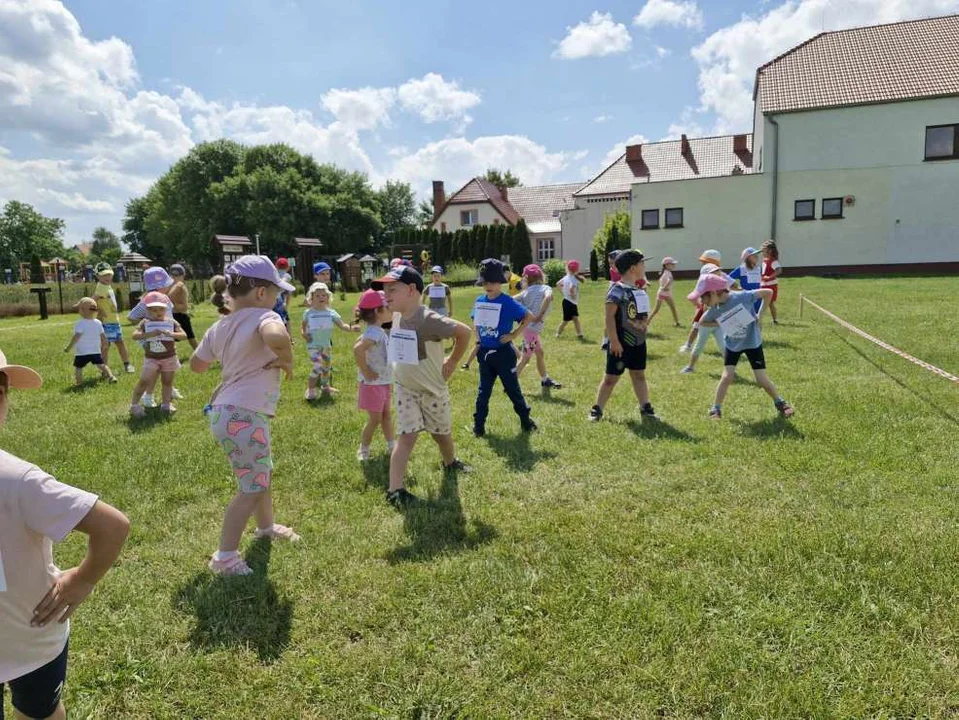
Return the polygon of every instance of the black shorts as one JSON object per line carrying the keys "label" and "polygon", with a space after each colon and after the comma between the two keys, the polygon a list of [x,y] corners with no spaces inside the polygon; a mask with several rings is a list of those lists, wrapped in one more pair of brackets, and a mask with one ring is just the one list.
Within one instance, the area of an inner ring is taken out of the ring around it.
{"label": "black shorts", "polygon": [[617,357],[607,350],[606,371],[606,375],[621,376],[626,370],[635,371],[641,371],[646,369],[647,361],[647,346],[645,342],[637,346],[623,346],[623,352],[621,356]]}
{"label": "black shorts", "polygon": [[188,340],[195,339],[195,334],[192,325],[191,317],[186,313],[180,313],[174,312],[173,315],[174,320],[178,323],[186,334]]}
{"label": "black shorts", "polygon": [[757,347],[740,351],[725,350],[724,366],[736,366],[741,356],[746,355],[750,365],[753,370],[762,370],[766,369],[766,365],[762,346]]}
{"label": "black shorts", "polygon": [[563,322],[569,322],[576,318],[579,316],[578,305],[564,298],[562,303],[563,317]]}
{"label": "black shorts", "polygon": [[101,353],[96,354],[78,355],[74,356],[73,366],[78,369],[84,368],[86,365],[91,364],[99,366],[104,364]]}
{"label": "black shorts", "polygon": [[[31,718],[47,718],[55,712],[60,702],[67,671],[68,642],[58,657],[45,665],[27,674],[9,682],[14,708],[22,714]],[[3,693],[4,685],[0,682],[0,720],[3,718]]]}

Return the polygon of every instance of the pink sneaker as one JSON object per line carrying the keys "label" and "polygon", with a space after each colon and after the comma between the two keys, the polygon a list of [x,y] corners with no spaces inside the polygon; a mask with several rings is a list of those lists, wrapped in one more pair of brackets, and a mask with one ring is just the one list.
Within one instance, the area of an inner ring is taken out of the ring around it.
{"label": "pink sneaker", "polygon": [[137,404],[135,405],[131,405],[130,410],[130,416],[134,418],[141,418],[145,417],[145,411],[142,405]]}
{"label": "pink sneaker", "polygon": [[221,576],[241,576],[254,574],[252,570],[242,557],[238,555],[222,560],[217,560],[214,555],[208,563],[209,569],[215,574]]}
{"label": "pink sneaker", "polygon": [[254,534],[256,538],[268,538],[274,540],[284,540],[292,542],[299,542],[302,538],[290,528],[279,524],[273,524],[270,528],[264,529],[256,529]]}

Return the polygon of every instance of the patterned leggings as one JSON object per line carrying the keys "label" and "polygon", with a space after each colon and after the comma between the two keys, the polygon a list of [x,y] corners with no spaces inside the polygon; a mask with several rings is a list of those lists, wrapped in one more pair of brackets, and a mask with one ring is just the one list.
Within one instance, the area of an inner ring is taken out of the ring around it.
{"label": "patterned leggings", "polygon": [[270,488],[273,466],[270,436],[270,419],[267,415],[231,405],[214,405],[208,415],[211,432],[226,454],[236,477],[240,492],[247,494],[264,492]]}
{"label": "patterned leggings", "polygon": [[331,346],[326,348],[312,349],[308,353],[313,366],[310,373],[310,379],[318,379],[320,388],[325,388],[331,386],[331,382],[333,367],[332,350]]}

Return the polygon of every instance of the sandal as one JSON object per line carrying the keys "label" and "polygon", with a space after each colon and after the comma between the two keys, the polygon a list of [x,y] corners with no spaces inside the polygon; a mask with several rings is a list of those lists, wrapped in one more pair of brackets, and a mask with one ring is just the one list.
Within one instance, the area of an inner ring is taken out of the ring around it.
{"label": "sandal", "polygon": [[794,410],[790,404],[785,401],[776,404],[776,408],[781,416],[785,418],[793,417],[794,413]]}
{"label": "sandal", "polygon": [[274,540],[284,540],[292,542],[298,542],[302,538],[289,527],[274,523],[270,528],[264,529],[256,529],[254,534],[256,538],[268,538]]}
{"label": "sandal", "polygon": [[211,559],[208,564],[209,569],[215,574],[221,576],[244,576],[253,574],[253,570],[249,566],[242,557],[238,554],[223,560]]}

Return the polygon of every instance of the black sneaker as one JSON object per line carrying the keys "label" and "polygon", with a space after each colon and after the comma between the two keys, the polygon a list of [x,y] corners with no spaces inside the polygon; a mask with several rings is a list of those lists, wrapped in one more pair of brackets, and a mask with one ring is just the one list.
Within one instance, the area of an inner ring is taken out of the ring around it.
{"label": "black sneaker", "polygon": [[603,417],[603,410],[598,405],[594,405],[591,409],[588,416],[590,421],[600,421]]}
{"label": "black sneaker", "polygon": [[404,487],[391,491],[387,491],[386,498],[387,502],[394,507],[400,509],[410,506],[419,502],[419,498],[411,493]]}
{"label": "black sneaker", "polygon": [[539,429],[537,425],[532,419],[528,419],[525,421],[521,422],[521,428],[523,432],[533,432]]}
{"label": "black sneaker", "polygon": [[640,412],[641,416],[653,420],[657,420],[659,419],[655,412],[654,407],[649,403],[647,403],[641,407]]}
{"label": "black sneaker", "polygon": [[472,472],[473,468],[458,459],[454,459],[449,465],[443,465],[444,472],[453,473],[464,473],[468,474]]}
{"label": "black sneaker", "polygon": [[541,381],[541,387],[549,389],[561,389],[563,386],[559,383],[548,377],[546,379]]}

